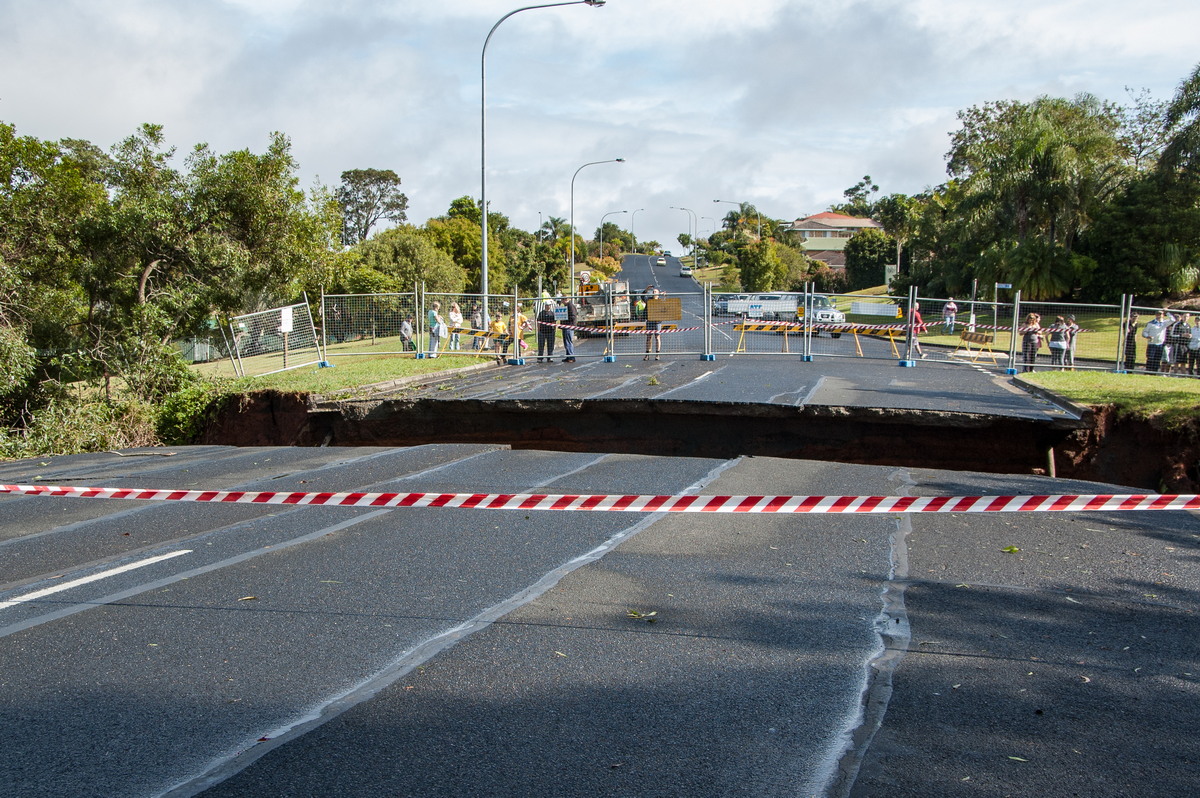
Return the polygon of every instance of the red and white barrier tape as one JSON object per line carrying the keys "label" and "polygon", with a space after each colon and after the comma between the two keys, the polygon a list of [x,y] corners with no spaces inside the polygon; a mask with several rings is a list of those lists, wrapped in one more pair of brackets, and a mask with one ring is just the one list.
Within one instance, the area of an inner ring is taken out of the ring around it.
{"label": "red and white barrier tape", "polygon": [[0,484],[0,493],[58,497],[283,505],[314,505],[348,507],[440,507],[503,510],[738,513],[873,513],[1091,512],[1186,510],[1200,510],[1200,495],[1177,494],[953,496],[784,496],[622,495],[439,493],[277,492],[171,490]]}
{"label": "red and white barrier tape", "polygon": [[[684,328],[668,328],[656,329],[634,328],[613,328],[613,332],[621,335],[632,334],[658,335],[670,333],[678,333],[698,330],[703,328],[702,325]],[[584,326],[556,323],[538,322],[538,326],[551,327],[575,331],[596,332],[607,333],[610,328],[606,326]],[[663,322],[667,324],[672,324],[675,322]]]}

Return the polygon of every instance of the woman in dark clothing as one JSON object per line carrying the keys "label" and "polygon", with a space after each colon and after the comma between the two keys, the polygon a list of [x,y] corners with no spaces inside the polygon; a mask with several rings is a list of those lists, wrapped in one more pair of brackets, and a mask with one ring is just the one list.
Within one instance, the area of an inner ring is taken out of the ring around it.
{"label": "woman in dark clothing", "polygon": [[1129,372],[1135,371],[1137,358],[1137,353],[1136,349],[1139,325],[1138,322],[1140,316],[1136,313],[1132,313],[1126,325],[1125,334],[1124,365],[1124,369]]}
{"label": "woman in dark clothing", "polygon": [[556,328],[555,303],[548,299],[543,301],[541,309],[536,316],[537,328],[538,363],[545,363],[552,362],[555,346]]}

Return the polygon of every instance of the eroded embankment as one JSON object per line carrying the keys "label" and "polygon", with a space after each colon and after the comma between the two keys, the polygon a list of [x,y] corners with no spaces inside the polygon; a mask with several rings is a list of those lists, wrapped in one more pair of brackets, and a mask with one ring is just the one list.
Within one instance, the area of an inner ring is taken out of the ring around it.
{"label": "eroded embankment", "polygon": [[726,458],[749,455],[999,473],[1052,473],[1059,477],[1095,480],[1152,491],[1197,492],[1200,443],[1194,438],[1165,433],[1144,422],[1119,418],[1103,409],[1084,420],[1045,421],[971,414],[871,408],[803,407],[649,400],[371,400],[318,404],[308,396],[268,391],[237,397],[220,410],[198,442],[229,445],[364,446],[404,446],[435,443],[487,443],[539,449]]}

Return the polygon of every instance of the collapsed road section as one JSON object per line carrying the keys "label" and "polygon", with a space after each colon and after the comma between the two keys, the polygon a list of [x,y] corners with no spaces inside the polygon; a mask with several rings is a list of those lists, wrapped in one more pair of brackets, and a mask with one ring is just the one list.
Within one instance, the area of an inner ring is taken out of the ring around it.
{"label": "collapsed road section", "polygon": [[356,446],[408,446],[436,443],[490,443],[520,449],[727,458],[745,455],[997,473],[1036,474],[1102,481],[1141,489],[1191,491],[1197,480],[1195,457],[1174,438],[1134,422],[1119,422],[1103,411],[1082,418],[1030,419],[964,413],[886,408],[814,406],[797,407],[757,404],[634,399],[380,399],[319,402],[306,395],[267,391],[235,397],[217,412],[198,442],[231,445]]}

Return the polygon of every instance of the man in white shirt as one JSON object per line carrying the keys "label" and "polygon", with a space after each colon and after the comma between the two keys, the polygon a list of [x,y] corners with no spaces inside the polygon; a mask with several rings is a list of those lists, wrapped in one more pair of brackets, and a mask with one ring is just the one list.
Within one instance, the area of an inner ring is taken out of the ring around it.
{"label": "man in white shirt", "polygon": [[1146,372],[1158,372],[1162,364],[1167,331],[1170,323],[1167,319],[1167,314],[1162,309],[1155,313],[1155,318],[1146,324],[1142,332],[1142,337],[1147,338]]}

